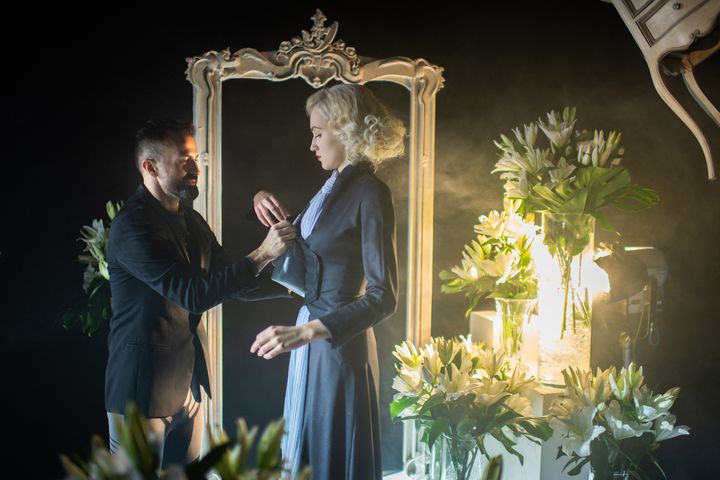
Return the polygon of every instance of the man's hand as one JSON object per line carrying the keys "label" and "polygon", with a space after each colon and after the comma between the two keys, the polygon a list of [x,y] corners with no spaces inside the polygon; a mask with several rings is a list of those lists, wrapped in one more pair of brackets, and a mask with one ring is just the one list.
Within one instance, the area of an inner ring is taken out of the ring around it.
{"label": "man's hand", "polygon": [[271,359],[282,353],[291,351],[304,345],[314,340],[329,338],[330,334],[324,325],[317,319],[300,326],[270,326],[258,334],[250,349],[251,353],[257,353],[257,355],[266,359]]}
{"label": "man's hand", "polygon": [[254,197],[253,204],[255,212],[259,220],[267,227],[275,224],[280,221],[287,219],[290,214],[290,212],[279,199],[275,194],[265,191],[258,191]]}
{"label": "man's hand", "polygon": [[286,220],[282,220],[272,225],[266,237],[262,243],[258,248],[248,255],[249,259],[254,262],[259,273],[268,263],[276,258],[280,255],[290,246],[297,236],[297,229]]}

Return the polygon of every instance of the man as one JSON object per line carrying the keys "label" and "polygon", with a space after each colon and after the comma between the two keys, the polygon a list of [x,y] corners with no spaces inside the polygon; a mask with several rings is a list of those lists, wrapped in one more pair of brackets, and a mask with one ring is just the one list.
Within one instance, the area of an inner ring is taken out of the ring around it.
{"label": "man", "polygon": [[136,139],[136,165],[142,176],[142,184],[113,220],[108,245],[108,265],[110,276],[113,315],[110,322],[109,355],[106,377],[105,398],[109,421],[111,451],[117,451],[119,441],[114,420],[122,415],[128,402],[135,402],[148,419],[150,429],[156,436],[162,465],[190,463],[199,456],[204,419],[201,404],[201,385],[210,396],[205,330],[200,321],[202,313],[231,297],[242,298],[258,286],[257,274],[265,265],[284,251],[296,236],[294,228],[285,220],[274,224],[262,244],[247,256],[236,256],[223,249],[202,217],[190,207],[190,202],[197,197],[199,168],[193,125],[175,121],[149,121],[138,133]]}

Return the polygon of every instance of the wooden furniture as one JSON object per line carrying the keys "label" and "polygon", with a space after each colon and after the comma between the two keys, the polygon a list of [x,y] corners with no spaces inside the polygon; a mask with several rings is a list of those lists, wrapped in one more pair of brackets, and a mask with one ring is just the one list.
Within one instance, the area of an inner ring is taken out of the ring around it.
{"label": "wooden furniture", "polygon": [[717,22],[720,11],[720,0],[610,0],[616,8],[641,50],[647,62],[655,88],[665,102],[686,125],[695,136],[700,144],[706,160],[709,180],[716,180],[714,164],[709,144],[705,135],[696,122],[668,88],[666,75],[681,75],[691,95],[707,114],[712,118],[716,125],[720,128],[720,112],[703,93],[693,74],[693,68],[720,48],[720,27]]}

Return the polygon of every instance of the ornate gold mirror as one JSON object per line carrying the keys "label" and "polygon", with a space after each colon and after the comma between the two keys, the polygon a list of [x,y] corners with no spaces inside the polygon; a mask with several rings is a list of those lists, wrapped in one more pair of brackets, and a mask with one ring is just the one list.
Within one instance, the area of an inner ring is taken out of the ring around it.
{"label": "ornate gold mirror", "polygon": [[[435,96],[443,86],[442,69],[423,60],[400,57],[377,59],[359,56],[354,48],[337,38],[338,22],[326,27],[324,15],[318,10],[312,18],[313,25],[310,31],[302,31],[301,36],[282,42],[276,51],[261,52],[251,48],[244,48],[237,51],[213,51],[188,59],[187,75],[194,91],[194,122],[197,128],[196,138],[204,176],[195,208],[204,216],[222,244],[228,247],[234,246],[223,234],[223,217],[243,218],[250,204],[228,206],[231,190],[255,188],[247,193],[247,198],[266,185],[236,184],[223,176],[223,163],[236,179],[242,173],[235,166],[259,161],[243,149],[231,158],[223,159],[229,139],[237,134],[239,126],[228,123],[242,117],[238,104],[256,100],[245,95],[241,102],[235,90],[246,88],[247,82],[223,83],[229,80],[251,79],[278,82],[294,79],[304,79],[302,87],[308,91],[292,105],[286,107],[289,115],[301,117],[303,133],[308,129],[304,111],[304,100],[312,91],[333,81],[362,84],[373,83],[369,87],[383,99],[402,98],[401,104],[407,105],[409,92],[409,110],[393,112],[405,119],[408,134],[405,157],[394,161],[388,172],[377,172],[391,188],[395,197],[398,232],[398,257],[400,268],[400,305],[393,321],[401,325],[400,337],[419,343],[430,338],[432,287],[435,109]],[[213,399],[206,404],[208,422],[222,425],[228,405],[224,405],[223,379],[228,382],[228,370],[244,366],[227,364],[227,345],[243,343],[238,339],[223,338],[223,316],[228,317],[228,305],[208,311],[205,323],[208,331]],[[273,127],[272,119],[255,119],[251,122],[257,132],[267,132],[266,142],[274,147],[284,139],[283,132]],[[383,382],[395,374],[386,367],[392,364],[392,347],[378,343]],[[402,461],[412,457],[415,443],[413,428],[404,427]],[[235,114],[229,113],[223,99],[223,88],[227,94],[233,93]],[[381,408],[386,409],[390,399],[381,396]],[[309,138],[300,152],[309,155]],[[266,175],[271,175],[270,164],[262,164]],[[253,392],[253,385],[245,385],[249,392]],[[262,320],[276,323],[275,318]],[[249,345],[252,339],[241,339]],[[380,388],[389,391],[389,384]],[[300,85],[292,85],[293,92]],[[398,101],[389,100],[390,106]]]}

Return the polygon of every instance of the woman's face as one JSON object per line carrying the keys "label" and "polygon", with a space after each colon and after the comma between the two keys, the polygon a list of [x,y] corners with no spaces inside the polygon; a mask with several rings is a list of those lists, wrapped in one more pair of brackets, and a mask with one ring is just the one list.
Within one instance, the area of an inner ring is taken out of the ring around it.
{"label": "woman's face", "polygon": [[345,147],[330,129],[325,118],[317,107],[312,109],[310,116],[310,127],[312,134],[312,140],[310,150],[314,152],[323,169],[326,170],[341,170],[349,163],[346,159]]}

